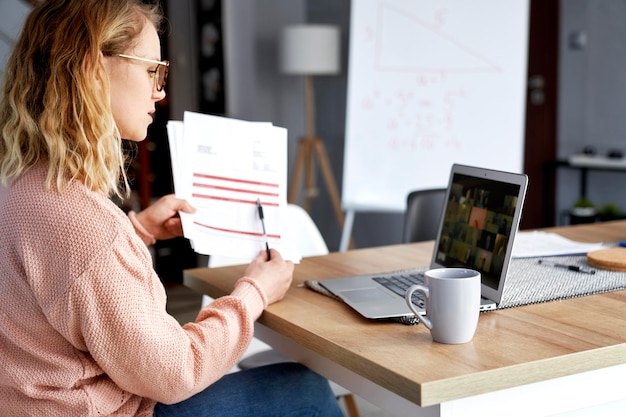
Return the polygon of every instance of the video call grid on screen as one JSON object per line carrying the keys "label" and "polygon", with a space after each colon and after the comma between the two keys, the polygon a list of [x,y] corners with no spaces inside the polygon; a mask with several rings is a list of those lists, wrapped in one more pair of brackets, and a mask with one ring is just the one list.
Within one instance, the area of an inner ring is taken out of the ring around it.
{"label": "video call grid on screen", "polygon": [[496,290],[498,287],[509,239],[520,186],[458,174],[454,174],[444,219],[440,241],[436,257],[436,263],[449,267],[465,267],[475,269],[482,273],[482,283]]}

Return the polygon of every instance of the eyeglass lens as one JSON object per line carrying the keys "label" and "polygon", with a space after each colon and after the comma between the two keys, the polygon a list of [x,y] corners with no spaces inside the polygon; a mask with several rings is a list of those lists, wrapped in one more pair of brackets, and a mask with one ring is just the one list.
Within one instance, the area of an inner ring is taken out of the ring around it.
{"label": "eyeglass lens", "polygon": [[159,65],[157,66],[157,70],[156,85],[157,91],[162,91],[164,87],[166,84],[169,70],[167,66],[163,65]]}

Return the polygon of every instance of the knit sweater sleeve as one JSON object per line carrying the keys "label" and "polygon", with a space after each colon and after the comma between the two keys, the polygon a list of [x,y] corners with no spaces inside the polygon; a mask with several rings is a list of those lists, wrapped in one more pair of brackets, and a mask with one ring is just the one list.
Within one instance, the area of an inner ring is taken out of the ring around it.
{"label": "knit sweater sleeve", "polygon": [[165,309],[166,297],[162,284],[153,269],[148,251],[127,223],[115,239],[111,247],[94,257],[91,265],[73,284],[52,316],[73,345],[79,349],[88,351],[96,364],[123,390],[164,403],[174,403],[185,399],[202,390],[225,374],[243,354],[253,335],[253,323],[260,315],[266,303],[262,290],[247,278],[240,279],[231,295],[217,300],[202,311],[197,322],[181,326]]}

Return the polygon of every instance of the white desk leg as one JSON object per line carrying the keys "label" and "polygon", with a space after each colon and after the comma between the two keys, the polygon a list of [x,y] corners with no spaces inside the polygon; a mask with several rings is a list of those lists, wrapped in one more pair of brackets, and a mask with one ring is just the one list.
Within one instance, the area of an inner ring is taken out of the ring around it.
{"label": "white desk leg", "polygon": [[344,252],[348,249],[352,232],[353,225],[354,221],[355,211],[348,209],[346,211],[340,244],[339,251]]}

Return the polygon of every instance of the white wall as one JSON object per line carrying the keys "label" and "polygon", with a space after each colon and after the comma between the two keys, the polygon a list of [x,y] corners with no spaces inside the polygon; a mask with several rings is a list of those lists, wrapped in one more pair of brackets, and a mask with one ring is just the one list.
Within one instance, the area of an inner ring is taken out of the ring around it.
{"label": "white wall", "polygon": [[[619,149],[626,155],[626,24],[626,2],[622,0],[561,0],[561,6],[558,133],[558,157],[564,159],[575,153],[580,153],[585,146],[593,146],[599,155],[605,155],[611,149]],[[587,194],[596,205],[615,203],[626,213],[626,172],[589,172]],[[562,212],[571,207],[579,194],[579,171],[560,168],[557,185],[557,211]],[[572,45],[572,39],[581,35],[587,42],[581,49]]]}
{"label": "white wall", "polygon": [[258,121],[269,121],[278,126],[287,128],[289,135],[289,173],[295,156],[298,134],[304,125],[303,99],[303,86],[298,77],[291,77],[280,74],[277,67],[278,53],[277,45],[280,32],[284,25],[304,21],[304,0],[229,0],[223,2],[225,54],[225,68],[227,99],[227,116],[236,118]]}

